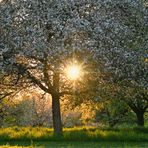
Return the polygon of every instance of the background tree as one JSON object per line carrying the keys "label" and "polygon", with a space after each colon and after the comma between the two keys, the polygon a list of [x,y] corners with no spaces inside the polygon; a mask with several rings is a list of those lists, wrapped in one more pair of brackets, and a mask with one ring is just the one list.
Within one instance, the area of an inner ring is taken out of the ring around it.
{"label": "background tree", "polygon": [[30,91],[29,89],[27,93],[23,91],[22,93],[21,91],[21,96],[19,95],[15,97],[14,105],[9,108],[9,113],[6,119],[6,124],[21,126],[51,126],[52,124],[52,115],[51,104],[51,100],[48,95],[42,94],[44,92],[36,92],[34,91],[38,89],[34,89],[34,90]]}
{"label": "background tree", "polygon": [[131,109],[136,115],[137,119],[137,125],[140,126],[144,126],[144,114],[146,113],[148,106],[148,93],[147,89],[143,88],[145,87],[136,86],[136,84],[132,84],[128,86],[124,85],[124,87],[120,87],[116,93],[116,94],[120,100],[123,100]]}
{"label": "background tree", "polygon": [[103,102],[103,101],[99,103],[98,103],[96,111],[96,118],[95,116],[96,122],[102,123],[100,124],[106,125],[106,124],[110,126],[111,127],[115,127],[113,126],[119,125],[123,123],[133,123],[134,121],[134,117],[130,110],[130,109],[127,104],[123,101],[121,101],[117,98],[114,98],[107,100]]}
{"label": "background tree", "polygon": [[[147,99],[147,95],[148,89],[147,85],[148,81],[147,76],[148,66],[146,61],[147,57],[147,37],[148,32],[147,27],[148,23],[146,22],[147,18],[147,6],[141,2],[141,10],[134,4],[136,3],[130,4],[123,1],[123,3],[113,5],[109,8],[116,8],[117,12],[118,12],[116,20],[120,21],[122,28],[126,28],[123,34],[122,39],[119,36],[117,43],[114,39],[116,38],[109,38],[111,44],[106,44],[108,47],[105,57],[107,62],[105,62],[105,73],[107,77],[104,77],[105,83],[111,87],[109,88],[105,87],[106,91],[110,90],[111,97],[116,89],[116,85],[118,87],[116,96],[120,99],[125,101],[130,108],[136,113],[137,117],[137,125],[144,125],[143,115],[146,110],[148,104]],[[126,33],[126,29],[128,30],[131,35]],[[125,33],[127,38],[124,38]],[[112,25],[110,23],[108,26]],[[122,14],[122,16],[119,15]],[[104,32],[105,35],[105,29]],[[106,32],[107,35],[107,29]],[[104,46],[105,49],[105,43]],[[107,27],[110,28],[112,27]]]}

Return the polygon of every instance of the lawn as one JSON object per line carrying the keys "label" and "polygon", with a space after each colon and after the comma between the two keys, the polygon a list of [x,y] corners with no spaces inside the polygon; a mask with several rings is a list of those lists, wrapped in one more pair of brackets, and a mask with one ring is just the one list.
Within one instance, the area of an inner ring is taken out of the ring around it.
{"label": "lawn", "polygon": [[99,148],[132,148],[147,148],[148,146],[148,128],[97,128],[89,127],[65,128],[62,136],[55,136],[52,129],[48,128],[34,127],[36,128],[28,127],[14,127],[10,128],[1,128],[0,131],[0,145],[4,147],[1,148],[7,148],[11,146],[16,146],[10,148],[21,148],[21,146],[25,146],[22,148],[33,148],[37,147],[54,148],[86,148]]}
{"label": "lawn", "polygon": [[[13,148],[146,148],[148,147],[148,143],[144,142],[88,142],[90,141],[84,142],[65,142],[67,141],[59,142],[49,142],[45,141],[39,142],[34,142],[33,145],[28,142],[24,142],[16,141],[14,142],[10,142],[8,146],[8,143],[7,146],[3,146],[1,147],[0,145],[0,148],[10,148],[8,147]],[[31,146],[26,146],[26,145],[30,145]],[[5,144],[3,141],[3,145]]]}

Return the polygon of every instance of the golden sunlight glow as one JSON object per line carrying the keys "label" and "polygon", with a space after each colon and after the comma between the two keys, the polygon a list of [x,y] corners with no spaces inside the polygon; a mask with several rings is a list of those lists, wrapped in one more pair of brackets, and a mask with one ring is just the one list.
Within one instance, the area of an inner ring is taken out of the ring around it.
{"label": "golden sunlight glow", "polygon": [[74,80],[78,79],[80,77],[81,73],[81,67],[78,65],[71,65],[67,67],[66,72],[67,75],[69,79]]}

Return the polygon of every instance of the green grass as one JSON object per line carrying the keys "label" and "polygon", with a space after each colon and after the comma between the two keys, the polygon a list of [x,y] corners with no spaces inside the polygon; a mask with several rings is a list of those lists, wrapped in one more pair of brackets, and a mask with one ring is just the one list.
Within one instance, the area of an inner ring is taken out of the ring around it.
{"label": "green grass", "polygon": [[12,128],[1,128],[0,131],[0,140],[3,141],[31,141],[29,140],[38,141],[109,141],[134,142],[147,142],[148,140],[148,128],[113,128],[115,129],[108,128],[104,128],[98,129],[100,128],[94,128],[90,127],[90,128],[85,127],[69,128],[65,128],[62,136],[56,136],[53,134],[53,130],[48,128],[38,127],[34,128],[30,127],[14,127]]}
{"label": "green grass", "polygon": [[[15,148],[22,148],[21,146],[24,145],[24,147],[23,148],[146,148],[148,147],[148,143],[144,142],[133,142],[135,143],[131,142],[88,142],[90,141],[84,142],[63,142],[65,141],[61,142],[49,142],[45,141],[39,142],[34,142],[33,146],[28,146],[28,147],[25,145],[33,145],[28,142],[24,142],[16,141],[15,142],[11,142],[8,144],[12,146],[10,147],[11,146],[3,147],[4,148],[8,148],[6,147]],[[18,145],[14,147],[13,146],[13,145]],[[4,142],[3,145],[5,144]]]}
{"label": "green grass", "polygon": [[30,146],[25,147],[23,146],[15,146],[3,145],[5,146],[0,146],[0,148],[34,148]]}
{"label": "green grass", "polygon": [[[69,128],[65,128],[62,136],[55,136],[52,129],[40,127],[12,127],[10,128],[1,128],[0,131],[0,145],[4,145],[9,144],[13,146],[31,146],[29,147],[23,147],[26,148],[32,148],[40,146],[44,146],[46,148],[54,147],[57,148],[62,148],[68,147],[66,148],[83,147],[89,148],[89,147],[93,148],[97,147],[104,148],[117,148],[115,147],[128,148],[132,147],[135,148],[147,148],[148,146],[148,128],[134,128],[136,127],[128,128],[103,128],[83,127]],[[21,148],[19,147],[11,147],[14,148]]]}
{"label": "green grass", "polygon": [[0,146],[0,148],[35,148],[31,146],[23,147],[25,146],[16,146],[4,145],[5,146]]}

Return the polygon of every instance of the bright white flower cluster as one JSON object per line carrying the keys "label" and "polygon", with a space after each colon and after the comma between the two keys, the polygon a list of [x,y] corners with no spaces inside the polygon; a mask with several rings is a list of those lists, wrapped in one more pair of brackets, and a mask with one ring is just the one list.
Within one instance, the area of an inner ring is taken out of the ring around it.
{"label": "bright white flower cluster", "polygon": [[[115,0],[80,0],[82,1],[74,0],[12,0],[14,1],[1,2],[0,7],[0,12],[1,16],[0,27],[1,40],[0,45],[2,53],[1,54],[1,69],[5,64],[13,63],[9,61],[17,61],[13,59],[21,55],[28,58],[33,58],[43,59],[45,55],[48,57],[49,63],[53,64],[58,60],[63,60],[68,55],[76,51],[86,50],[94,54],[95,60],[101,60],[105,62],[105,66],[120,78],[124,77],[129,78],[136,76],[136,70],[142,62],[138,59],[146,58],[147,48],[146,42],[148,21],[147,10],[144,4],[138,0],[125,0],[121,1]],[[139,77],[139,81],[143,82],[142,78]],[[145,71],[146,66],[143,66]]]}

